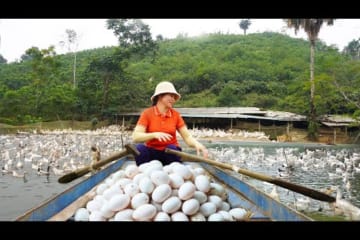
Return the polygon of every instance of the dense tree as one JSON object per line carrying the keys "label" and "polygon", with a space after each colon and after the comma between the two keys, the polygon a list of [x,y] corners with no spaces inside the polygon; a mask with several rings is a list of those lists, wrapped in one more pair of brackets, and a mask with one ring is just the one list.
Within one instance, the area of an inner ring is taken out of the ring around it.
{"label": "dense tree", "polygon": [[32,47],[24,52],[29,56],[32,70],[31,74],[32,82],[32,86],[36,89],[35,94],[35,99],[34,114],[41,114],[43,107],[43,103],[46,103],[46,98],[43,97],[48,88],[57,83],[53,80],[56,78],[58,63],[55,58],[56,53],[53,46],[51,46],[47,49],[43,49],[41,50],[36,47]]}
{"label": "dense tree", "polygon": [[246,34],[246,32],[249,27],[251,24],[251,23],[250,19],[244,19],[246,20],[241,20],[239,24],[239,26],[242,30],[243,28],[244,34],[245,36]]}
{"label": "dense tree", "polygon": [[315,44],[322,25],[323,23],[327,23],[329,25],[333,24],[334,19],[288,19],[286,20],[288,27],[295,29],[296,34],[301,27],[307,33],[310,43],[310,85],[311,83],[310,92],[310,108],[309,131],[309,137],[313,139],[317,139],[316,112],[314,100],[315,93],[314,72],[315,47]]}
{"label": "dense tree", "polygon": [[134,52],[145,54],[150,51],[153,52],[157,50],[157,44],[152,38],[149,26],[141,21],[140,19],[107,19],[107,28],[113,30],[114,34],[118,39],[120,48],[128,49]]}
{"label": "dense tree", "polygon": [[357,40],[353,40],[343,49],[344,54],[348,55],[354,60],[360,60],[360,38]]}

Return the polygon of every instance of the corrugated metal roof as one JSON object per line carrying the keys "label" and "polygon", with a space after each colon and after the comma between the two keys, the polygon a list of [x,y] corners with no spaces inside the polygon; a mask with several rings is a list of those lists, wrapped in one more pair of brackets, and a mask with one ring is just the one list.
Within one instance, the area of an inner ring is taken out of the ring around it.
{"label": "corrugated metal roof", "polygon": [[341,123],[327,122],[321,122],[323,125],[331,127],[337,127],[344,126],[348,126],[351,124],[347,123]]}
{"label": "corrugated metal roof", "polygon": [[[306,116],[296,114],[287,112],[273,111],[262,111],[258,108],[254,107],[212,107],[208,108],[174,108],[180,112],[183,117],[192,118],[217,118],[240,119],[257,119],[262,120],[285,121],[306,121]],[[138,112],[118,114],[124,116],[139,116],[143,109]]]}

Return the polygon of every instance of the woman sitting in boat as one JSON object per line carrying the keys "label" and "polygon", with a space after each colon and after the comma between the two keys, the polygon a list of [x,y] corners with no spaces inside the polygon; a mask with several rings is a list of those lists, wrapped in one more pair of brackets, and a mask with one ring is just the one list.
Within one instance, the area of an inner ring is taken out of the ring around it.
{"label": "woman sitting in boat", "polygon": [[201,152],[206,159],[208,155],[206,147],[191,136],[183,119],[179,112],[174,109],[173,106],[181,97],[171,82],[164,81],[159,83],[156,87],[153,95],[151,96],[152,106],[146,109],[142,112],[132,135],[133,141],[138,144],[136,146],[141,155],[135,157],[136,164],[140,165],[146,162],[156,159],[161,161],[164,166],[173,162],[181,162],[180,157],[164,152],[165,148],[181,151],[179,144],[176,137],[176,131],[178,131],[187,145],[196,149],[198,156]]}

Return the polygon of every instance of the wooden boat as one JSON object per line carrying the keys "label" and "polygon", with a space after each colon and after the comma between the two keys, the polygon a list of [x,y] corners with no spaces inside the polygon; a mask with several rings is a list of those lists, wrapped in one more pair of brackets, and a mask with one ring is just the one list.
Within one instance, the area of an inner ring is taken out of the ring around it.
{"label": "wooden boat", "polygon": [[[199,164],[212,175],[216,180],[225,185],[228,195],[228,201],[232,207],[242,207],[252,213],[246,221],[312,221],[312,219],[272,198],[267,194],[255,188],[229,173],[221,169],[206,163]],[[77,209],[84,206],[92,198],[91,193],[93,193],[92,189],[113,173],[120,169],[127,161],[131,160],[127,155],[88,178],[46,201],[38,206],[30,210],[18,217],[15,221],[69,221]]]}

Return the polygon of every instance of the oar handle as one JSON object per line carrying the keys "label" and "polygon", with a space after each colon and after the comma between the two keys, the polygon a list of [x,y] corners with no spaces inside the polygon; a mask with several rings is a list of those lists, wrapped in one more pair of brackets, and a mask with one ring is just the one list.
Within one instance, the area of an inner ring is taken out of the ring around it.
{"label": "oar handle", "polygon": [[299,185],[285,181],[282,179],[276,178],[237,167],[237,166],[225,163],[220,162],[199,156],[167,148],[166,147],[165,152],[173,154],[179,156],[184,160],[199,162],[204,162],[216,166],[220,167],[224,169],[232,170],[239,173],[253,178],[271,183],[282,187],[302,194],[313,198],[319,200],[329,202],[335,202],[336,198],[319,191],[312,189]]}
{"label": "oar handle", "polygon": [[88,173],[101,167],[111,162],[130,154],[132,154],[136,156],[140,154],[139,152],[133,144],[128,144],[124,146],[126,149],[119,152],[113,154],[105,159],[98,162],[94,164],[74,171],[64,175],[58,179],[59,184],[60,183],[68,183],[78,178],[83,176]]}

